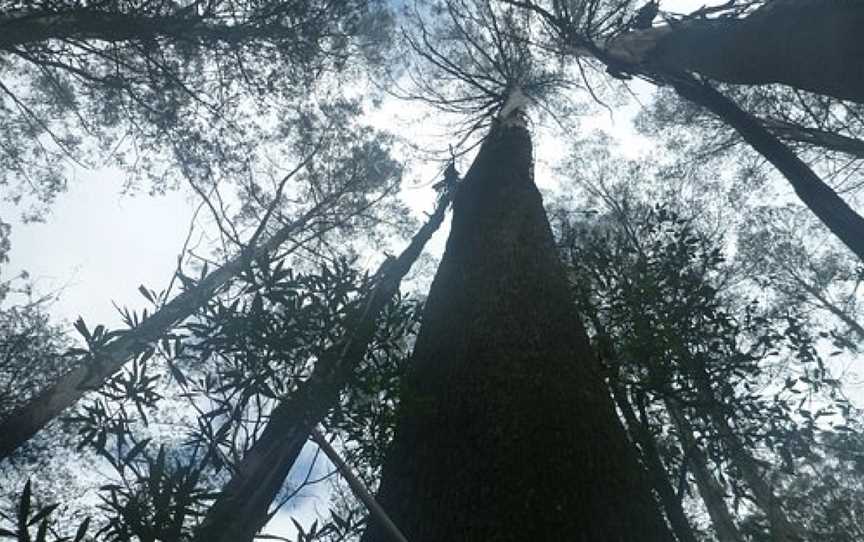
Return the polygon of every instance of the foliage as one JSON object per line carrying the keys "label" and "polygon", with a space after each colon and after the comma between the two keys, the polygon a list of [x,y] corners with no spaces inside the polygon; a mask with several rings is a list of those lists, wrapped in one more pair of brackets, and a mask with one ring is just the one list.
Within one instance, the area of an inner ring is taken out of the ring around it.
{"label": "foliage", "polygon": [[380,48],[389,16],[376,2],[322,0],[294,5],[276,1],[246,2],[233,0],[173,2],[163,0],[92,2],[56,1],[35,3],[8,2],[0,10],[6,33],[0,44],[0,108],[4,121],[0,143],[0,166],[5,172],[6,198],[15,202],[31,196],[37,200],[27,217],[37,218],[65,186],[68,165],[92,166],[108,160],[124,169],[131,185],[142,179],[150,179],[152,191],[163,191],[190,174],[199,183],[209,180],[197,171],[206,163],[208,176],[241,178],[250,172],[249,158],[263,142],[278,138],[293,109],[305,101],[315,83],[365,57],[372,58]]}
{"label": "foliage", "polygon": [[67,369],[71,362],[66,353],[69,343],[61,327],[50,322],[48,311],[48,300],[35,300],[24,304],[8,306],[0,310],[0,417],[24,403],[49,382],[54,380]]}
{"label": "foliage", "polygon": [[[64,422],[78,432],[78,449],[90,447],[115,474],[99,487],[100,517],[93,520],[99,540],[177,540],[187,537],[228,473],[253,443],[275,402],[293,393],[308,374],[319,356],[348,331],[346,317],[353,312],[371,286],[370,278],[343,259],[312,272],[295,272],[283,259],[274,262],[254,261],[228,294],[215,298],[191,321],[140,354]],[[328,422],[352,450],[351,457],[363,469],[377,470],[392,430],[395,383],[417,320],[417,306],[409,300],[394,299],[378,322],[375,338],[339,408]],[[335,514],[311,534],[307,528],[301,538],[338,540],[338,533],[357,528],[356,511]],[[111,333],[100,326],[91,331],[80,321],[77,326],[91,347],[97,349]],[[193,417],[171,415],[170,410],[192,407]],[[298,488],[285,487],[283,497],[294,494]],[[142,287],[142,294],[153,301],[156,295]],[[186,427],[181,436],[172,428],[179,424]],[[390,397],[379,404],[372,397]]]}

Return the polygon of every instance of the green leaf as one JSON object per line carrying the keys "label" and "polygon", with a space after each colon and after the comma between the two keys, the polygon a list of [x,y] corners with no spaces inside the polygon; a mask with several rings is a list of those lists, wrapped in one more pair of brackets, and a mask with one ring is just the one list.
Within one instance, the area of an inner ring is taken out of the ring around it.
{"label": "green leaf", "polygon": [[47,538],[48,518],[46,517],[39,526],[36,537],[35,542],[47,542]]}
{"label": "green leaf", "polygon": [[79,316],[77,320],[74,322],[74,326],[77,331],[89,342],[91,338],[89,331],[82,317]]}

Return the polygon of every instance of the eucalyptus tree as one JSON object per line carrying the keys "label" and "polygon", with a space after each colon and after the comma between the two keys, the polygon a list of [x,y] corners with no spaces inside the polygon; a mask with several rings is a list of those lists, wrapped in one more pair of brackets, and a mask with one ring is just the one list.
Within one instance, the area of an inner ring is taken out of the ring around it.
{"label": "eucalyptus tree", "polygon": [[184,0],[104,1],[53,0],[45,2],[3,2],[0,6],[0,91],[3,122],[0,143],[0,166],[4,170],[5,198],[17,202],[32,196],[37,200],[28,215],[37,217],[64,186],[70,165],[96,166],[107,163],[122,167],[130,184],[149,178],[151,191],[162,191],[189,177],[200,184],[211,184],[220,177],[247,177],[262,146],[285,138],[280,131],[284,116],[300,106],[314,85],[347,68],[354,70],[361,62],[375,59],[385,41],[388,16],[385,6],[373,1],[317,1],[304,3]]}
{"label": "eucalyptus tree", "polygon": [[845,100],[864,102],[864,77],[852,62],[864,53],[857,31],[864,19],[864,11],[858,3],[841,0],[823,2],[816,0],[731,0],[722,4],[702,8],[692,13],[681,16],[672,15],[656,27],[625,32],[611,42],[608,49],[613,57],[619,54],[629,63],[648,65],[661,72],[693,72],[714,80],[735,84],[758,85],[777,83]]}
{"label": "eucalyptus tree", "polygon": [[[443,103],[475,112],[466,125],[486,126],[477,155],[456,192],[450,236],[426,303],[416,344],[402,385],[395,436],[384,463],[377,499],[408,540],[672,540],[651,493],[650,486],[617,418],[600,369],[568,295],[568,288],[533,174],[531,137],[526,126],[527,103],[543,104],[555,74],[528,51],[524,25],[517,12],[489,3],[449,2],[443,20],[419,26],[411,41],[426,74],[425,83],[436,86]],[[390,534],[379,522],[371,519],[364,542],[390,540]]]}
{"label": "eucalyptus tree", "polygon": [[[864,258],[864,219],[853,209],[805,163],[752,114],[711,85],[711,73],[701,74],[697,65],[667,61],[662,44],[679,29],[691,27],[718,28],[729,33],[730,39],[741,28],[761,25],[785,33],[790,24],[798,31],[812,22],[818,31],[827,32],[831,22],[856,17],[855,8],[842,1],[825,3],[808,2],[803,0],[777,0],[769,2],[737,2],[733,0],[716,8],[707,8],[679,17],[667,16],[668,22],[663,26],[632,29],[631,2],[604,2],[593,0],[570,2],[545,2],[506,0],[507,4],[520,8],[536,16],[546,29],[546,46],[574,60],[580,67],[602,65],[615,78],[640,77],[657,84],[670,86],[682,97],[706,108],[731,127],[785,177],[808,208],[860,258]],[[854,94],[857,76],[847,77],[840,71],[831,71],[826,75],[831,80],[812,88],[807,81],[824,80],[819,58],[828,53],[821,43],[803,46],[813,63],[804,62],[804,69],[795,61],[795,73],[808,73],[797,79],[798,87],[822,92],[831,96],[862,101]],[[855,41],[847,27],[839,25],[839,34],[831,33],[831,43],[837,45],[835,63],[853,66],[857,57]],[[726,62],[746,66],[749,58],[739,55],[714,55]],[[767,51],[782,57],[783,51],[769,47],[752,53],[757,59]],[[757,42],[753,39],[741,41],[750,48]],[[772,33],[766,30],[752,33],[763,37]],[[712,44],[701,48],[718,52]],[[683,48],[693,52],[701,47]],[[806,14],[813,19],[798,19]],[[777,58],[778,67],[785,62]],[[834,92],[839,87],[848,91]]]}
{"label": "eucalyptus tree", "polygon": [[802,216],[802,210],[791,206],[780,207],[766,206],[754,210],[739,228],[739,260],[755,286],[763,290],[765,302],[774,310],[780,312],[796,306],[803,312],[813,312],[837,325],[830,335],[838,348],[855,350],[864,337],[858,292],[862,278],[860,263],[845,252]]}
{"label": "eucalyptus tree", "polygon": [[434,212],[397,258],[388,257],[373,276],[374,284],[345,315],[340,329],[326,329],[326,336],[333,338],[327,345],[314,353],[315,363],[308,376],[290,393],[284,394],[270,412],[267,422],[251,447],[245,451],[232,476],[208,511],[195,535],[195,541],[223,541],[251,540],[270,518],[269,509],[307,441],[310,433],[339,403],[340,394],[350,384],[375,337],[376,325],[393,297],[397,294],[402,280],[421,253],[424,246],[442,223],[450,201],[450,193],[444,191]]}

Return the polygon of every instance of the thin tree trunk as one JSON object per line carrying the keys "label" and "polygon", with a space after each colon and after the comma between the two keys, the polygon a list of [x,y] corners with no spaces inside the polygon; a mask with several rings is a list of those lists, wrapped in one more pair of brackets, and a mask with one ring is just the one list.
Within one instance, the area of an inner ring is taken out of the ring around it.
{"label": "thin tree trunk", "polygon": [[305,444],[311,431],[338,402],[340,392],[349,381],[353,370],[365,355],[376,328],[376,322],[382,310],[397,291],[402,280],[421,253],[426,243],[443,221],[449,201],[446,193],[439,200],[435,212],[412,239],[407,248],[397,258],[385,260],[377,272],[378,282],[358,313],[351,316],[347,327],[349,331],[345,339],[337,343],[320,357],[312,373],[293,395],[279,403],[273,411],[261,435],[239,464],[233,476],[209,510],[201,525],[196,532],[194,540],[202,542],[250,542],[267,521],[268,509]]}
{"label": "thin tree trunk", "polygon": [[[638,419],[625,390],[619,385],[612,383],[613,396],[624,418],[628,430],[633,441],[638,443],[647,467],[652,476],[654,488],[658,494],[670,524],[679,542],[696,542],[696,538],[682,505],[681,495],[677,495],[669,481],[669,473],[665,467],[653,437],[647,425],[647,419]],[[719,542],[732,542],[721,538]]]}
{"label": "thin tree trunk", "polygon": [[[378,501],[411,542],[567,541],[673,541],[654,500],[647,480],[619,422],[599,367],[571,302],[569,290],[539,194],[533,182],[531,140],[525,126],[497,123],[481,148],[455,200],[452,227],[446,250],[430,291],[408,375],[404,382],[396,434],[384,466]],[[389,542],[387,531],[371,520],[362,542]]]}
{"label": "thin tree trunk", "polygon": [[825,95],[864,103],[864,40],[860,34],[864,24],[864,2],[849,0],[773,0],[744,18],[692,19],[648,31],[662,35],[653,47],[644,52],[642,60],[652,70],[663,72],[693,72],[727,83],[753,85],[779,83]]}
{"label": "thin tree trunk", "polygon": [[266,255],[280,246],[298,230],[306,225],[320,208],[316,207],[297,220],[283,227],[266,242],[248,247],[235,257],[163,306],[135,327],[107,344],[99,353],[98,360],[81,363],[0,421],[0,460],[6,458],[64,410],[74,404],[86,393],[101,386],[110,376],[122,368],[126,362],[173,327],[191,315],[211,298],[217,290],[240,272],[250,259]]}
{"label": "thin tree trunk", "polygon": [[766,118],[760,120],[763,126],[780,139],[816,146],[826,150],[841,152],[860,159],[864,159],[864,140],[843,135],[830,131],[805,127],[792,123],[775,119]]}
{"label": "thin tree trunk", "polygon": [[864,219],[847,204],[817,175],[786,146],[761,125],[757,119],[739,107],[731,100],[707,84],[700,83],[691,77],[681,75],[672,84],[681,96],[707,108],[736,130],[752,147],[770,162],[786,177],[803,203],[848,247],[864,262]]}
{"label": "thin tree trunk", "polygon": [[710,471],[704,456],[693,436],[693,432],[683,413],[674,400],[668,399],[664,402],[679,436],[686,462],[694,476],[697,488],[711,519],[714,530],[719,542],[745,542],[736,526],[725,499],[725,492]]}
{"label": "thin tree trunk", "polygon": [[726,415],[719,410],[716,398],[709,385],[709,375],[703,366],[698,366],[695,381],[700,400],[700,410],[709,420],[730,452],[730,458],[740,473],[743,480],[752,492],[756,505],[764,511],[768,519],[771,538],[772,542],[799,542],[803,539],[801,534],[803,530],[789,520],[780,502],[769,485],[763,477],[755,460],[729,425]]}
{"label": "thin tree trunk", "polygon": [[830,300],[821,292],[811,284],[798,275],[797,269],[791,268],[787,268],[787,272],[798,285],[817,300],[822,307],[840,320],[858,335],[859,340],[864,341],[864,327],[860,324],[847,313]]}

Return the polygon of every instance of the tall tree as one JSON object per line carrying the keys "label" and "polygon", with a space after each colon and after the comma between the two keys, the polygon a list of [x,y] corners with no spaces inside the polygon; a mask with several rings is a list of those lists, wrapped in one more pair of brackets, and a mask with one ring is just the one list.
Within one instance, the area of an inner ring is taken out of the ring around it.
{"label": "tall tree", "polygon": [[[408,539],[417,542],[448,540],[672,540],[651,495],[648,482],[621,428],[598,364],[568,296],[568,288],[533,176],[531,139],[517,112],[491,129],[455,198],[453,222],[445,253],[430,291],[400,405],[401,414],[393,444],[384,466],[378,499]],[[363,537],[363,542],[385,542],[389,535],[373,521]]]}

